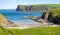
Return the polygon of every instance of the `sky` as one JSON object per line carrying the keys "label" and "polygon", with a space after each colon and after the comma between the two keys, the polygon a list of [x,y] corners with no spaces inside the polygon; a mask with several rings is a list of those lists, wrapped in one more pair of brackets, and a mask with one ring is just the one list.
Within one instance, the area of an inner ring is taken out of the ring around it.
{"label": "sky", "polygon": [[17,5],[26,5],[39,4],[60,4],[60,0],[0,0],[0,9],[16,9],[17,7]]}

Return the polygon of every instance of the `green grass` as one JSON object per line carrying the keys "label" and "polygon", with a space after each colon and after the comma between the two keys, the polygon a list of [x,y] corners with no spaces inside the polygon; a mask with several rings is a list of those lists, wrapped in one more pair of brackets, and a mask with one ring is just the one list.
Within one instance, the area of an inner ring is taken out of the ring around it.
{"label": "green grass", "polygon": [[6,31],[4,32],[0,27],[0,35],[9,35],[10,33]]}
{"label": "green grass", "polygon": [[[6,29],[8,30],[14,33],[12,34],[14,35],[60,35],[60,27],[48,27],[50,28],[46,27],[39,27],[37,28],[33,28],[25,29],[19,30],[21,29]],[[0,35],[10,35],[9,32],[5,31],[4,33],[0,28]]]}

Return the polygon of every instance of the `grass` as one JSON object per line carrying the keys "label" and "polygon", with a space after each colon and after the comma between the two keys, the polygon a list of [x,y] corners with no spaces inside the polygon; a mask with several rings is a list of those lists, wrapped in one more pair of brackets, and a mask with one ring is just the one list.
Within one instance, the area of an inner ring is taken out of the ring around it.
{"label": "grass", "polygon": [[5,31],[5,33],[0,27],[0,35],[9,35],[9,32]]}
{"label": "grass", "polygon": [[[15,35],[60,35],[60,27],[40,27],[36,28],[32,28],[26,29],[19,30],[21,29],[6,29],[8,30],[14,33],[12,34]],[[0,35],[10,35],[9,32],[5,31],[4,33],[0,28]]]}

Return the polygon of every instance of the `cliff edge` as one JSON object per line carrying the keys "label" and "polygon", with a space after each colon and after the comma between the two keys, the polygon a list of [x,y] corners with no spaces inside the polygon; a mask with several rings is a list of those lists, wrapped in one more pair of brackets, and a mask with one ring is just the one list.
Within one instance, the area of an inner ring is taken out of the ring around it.
{"label": "cliff edge", "polygon": [[48,7],[49,6],[43,5],[18,5],[16,11],[35,11],[33,12],[38,11],[47,11]]}

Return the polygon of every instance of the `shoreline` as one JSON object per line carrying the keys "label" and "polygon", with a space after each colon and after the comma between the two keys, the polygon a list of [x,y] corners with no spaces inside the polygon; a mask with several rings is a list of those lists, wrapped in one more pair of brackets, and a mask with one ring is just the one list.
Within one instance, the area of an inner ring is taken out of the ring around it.
{"label": "shoreline", "polygon": [[30,26],[22,27],[3,27],[5,28],[8,29],[6,28],[13,29],[24,29],[31,28],[42,27],[56,27],[60,26],[60,25],[52,25],[48,26],[41,26],[29,27]]}
{"label": "shoreline", "polygon": [[[10,21],[8,22],[12,23],[11,25],[9,24],[10,25],[5,27],[5,28],[16,29],[25,29],[30,28],[41,27],[55,27],[60,26],[60,25],[52,24],[48,22],[45,21],[47,20],[43,20],[41,19],[43,22],[43,24],[35,21],[33,20],[31,20],[35,22],[31,23],[33,22],[30,23],[26,22],[19,22],[19,24],[17,23],[16,25],[18,26],[14,26],[15,23],[14,23]],[[12,25],[13,24],[13,27]]]}

